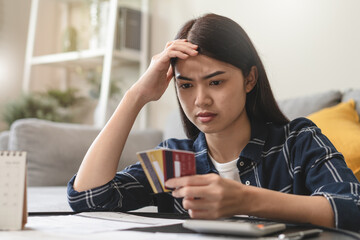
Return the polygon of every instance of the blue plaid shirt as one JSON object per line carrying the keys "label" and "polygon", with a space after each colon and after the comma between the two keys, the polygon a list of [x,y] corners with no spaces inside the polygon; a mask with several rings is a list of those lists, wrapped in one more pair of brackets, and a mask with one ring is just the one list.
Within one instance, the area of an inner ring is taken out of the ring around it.
{"label": "blue plaid shirt", "polygon": [[[251,139],[241,153],[237,165],[242,183],[263,188],[300,195],[320,195],[326,197],[330,203],[334,212],[336,227],[356,231],[360,231],[360,184],[346,164],[342,155],[310,120],[303,118],[298,118],[285,125],[280,126],[270,123],[251,122]],[[68,185],[68,201],[74,211],[126,211],[156,204],[153,192],[141,166],[138,162],[116,174],[115,178],[105,185],[86,191],[78,192],[73,189],[73,183],[76,176],[71,179]],[[200,133],[195,141],[187,140],[170,139],[163,142],[158,146],[165,148],[195,151],[197,174],[218,173],[208,156],[208,149],[204,134]],[[169,198],[174,212],[181,213],[187,213],[182,206],[182,199]]]}

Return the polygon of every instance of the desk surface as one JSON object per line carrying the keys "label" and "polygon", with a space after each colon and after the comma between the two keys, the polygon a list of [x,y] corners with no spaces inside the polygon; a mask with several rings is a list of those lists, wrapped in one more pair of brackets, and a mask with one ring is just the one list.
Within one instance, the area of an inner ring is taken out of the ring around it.
{"label": "desk surface", "polygon": [[[168,240],[177,239],[185,240],[200,239],[210,239],[214,240],[227,239],[245,239],[247,238],[218,236],[214,235],[196,234],[189,230],[182,228],[181,224],[157,227],[137,228],[131,230],[119,231],[108,231],[89,234],[64,234],[60,232],[56,232],[52,226],[47,226],[46,224],[41,228],[37,229],[36,227],[31,230],[28,226],[25,230],[21,231],[0,232],[0,239],[36,239],[98,239],[102,238],[113,239],[134,239],[138,240],[145,239],[155,239],[160,240],[164,239]],[[28,221],[30,226],[34,226],[31,222],[35,220],[47,222],[53,216],[49,215],[45,216],[45,212],[57,212],[62,213],[71,212],[71,208],[68,206],[66,196],[66,187],[28,187],[28,210],[30,214]],[[336,239],[356,239],[342,233],[329,231],[325,230],[319,237],[311,239],[325,239],[329,240]],[[147,212],[136,212],[132,214],[151,217],[173,218],[177,215],[165,214],[158,214],[153,212],[157,209],[155,208],[152,208],[144,210]],[[303,230],[304,227],[289,226],[287,232],[299,230]]]}
{"label": "desk surface", "polygon": [[63,186],[58,186],[54,187],[27,187],[28,207],[28,213],[39,212],[72,212],[72,210],[67,202],[67,188]]}

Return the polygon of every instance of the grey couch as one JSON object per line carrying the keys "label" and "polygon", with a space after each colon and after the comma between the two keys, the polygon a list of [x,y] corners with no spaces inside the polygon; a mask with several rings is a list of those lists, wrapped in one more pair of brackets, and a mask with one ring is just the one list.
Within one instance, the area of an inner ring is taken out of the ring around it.
{"label": "grey couch", "polygon": [[[0,133],[0,150],[20,150],[28,152],[28,186],[64,186],[67,182],[76,172],[88,148],[99,132],[100,130],[93,127],[75,124],[63,123],[57,123],[36,119],[24,119],[16,121],[11,127],[9,131]],[[169,115],[164,132],[153,130],[132,131],[124,149],[118,169],[122,169],[128,165],[137,162],[136,152],[152,148],[156,146],[163,140],[171,137],[180,138],[186,137],[182,130],[180,118],[177,109]],[[340,102],[353,98],[356,102],[357,111],[360,115],[360,89],[356,90],[338,91],[329,91],[317,94],[296,98],[279,101],[279,105],[285,114],[291,119],[302,116],[306,116],[323,108],[333,106]]]}
{"label": "grey couch", "polygon": [[[92,142],[101,130],[91,126],[87,126],[78,124],[58,123],[36,119],[22,119],[14,122],[9,131],[0,133],[0,150],[21,150],[27,152],[28,168],[28,173],[27,177],[28,186],[62,186],[66,185],[69,179],[76,173],[85,154]],[[127,144],[125,146],[118,169],[120,170],[137,161],[136,152],[153,148],[162,141],[162,135],[161,131],[155,130],[146,130],[142,131],[132,131],[129,136]]]}

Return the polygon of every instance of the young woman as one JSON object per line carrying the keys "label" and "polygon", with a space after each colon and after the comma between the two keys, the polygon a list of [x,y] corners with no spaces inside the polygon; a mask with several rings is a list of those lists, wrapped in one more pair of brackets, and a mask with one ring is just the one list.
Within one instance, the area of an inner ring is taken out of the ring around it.
{"label": "young woman", "polygon": [[116,173],[118,162],[128,135],[136,117],[143,106],[149,102],[158,100],[162,96],[173,76],[185,130],[189,139],[182,140],[168,139],[158,146],[175,149],[190,150],[196,152],[197,175],[171,179],[166,182],[167,186],[176,189],[172,192],[173,212],[189,213],[190,217],[211,219],[241,214],[283,220],[309,223],[330,227],[336,227],[359,231],[360,227],[360,184],[345,163],[343,157],[312,122],[302,117],[290,122],[280,111],[273,96],[264,68],[256,51],[247,35],[239,25],[230,19],[213,14],[207,14],[184,25],[174,41],[169,42],[161,53],[153,57],[148,70],[127,92],[111,118],[88,150],[77,174],[70,181],[68,187],[68,197],[71,207],[76,211],[102,210],[115,211],[126,211],[154,204],[153,193],[140,164],[133,165],[120,172]]}

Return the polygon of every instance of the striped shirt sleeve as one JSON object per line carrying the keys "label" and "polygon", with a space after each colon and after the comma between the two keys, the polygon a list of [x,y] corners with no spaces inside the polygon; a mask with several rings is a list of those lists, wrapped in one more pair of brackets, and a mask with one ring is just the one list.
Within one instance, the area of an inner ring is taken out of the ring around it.
{"label": "striped shirt sleeve", "polygon": [[68,202],[72,209],[77,212],[86,211],[127,211],[137,209],[146,206],[153,205],[152,191],[139,162],[137,163],[117,173],[114,179],[102,186],[79,192],[74,189],[73,186],[76,175],[69,181],[67,190],[68,196]]}
{"label": "striped shirt sleeve", "polygon": [[[320,195],[325,197],[329,202],[334,212],[335,224],[336,227],[355,231],[359,231],[360,221],[360,185],[353,173],[347,166],[342,154],[338,152],[328,138],[322,134],[320,129],[313,125],[302,128],[297,137],[292,152],[293,157],[297,155],[294,165],[302,170],[304,175],[306,188],[310,191],[310,195],[315,196]],[[299,156],[300,152],[302,156]]]}

